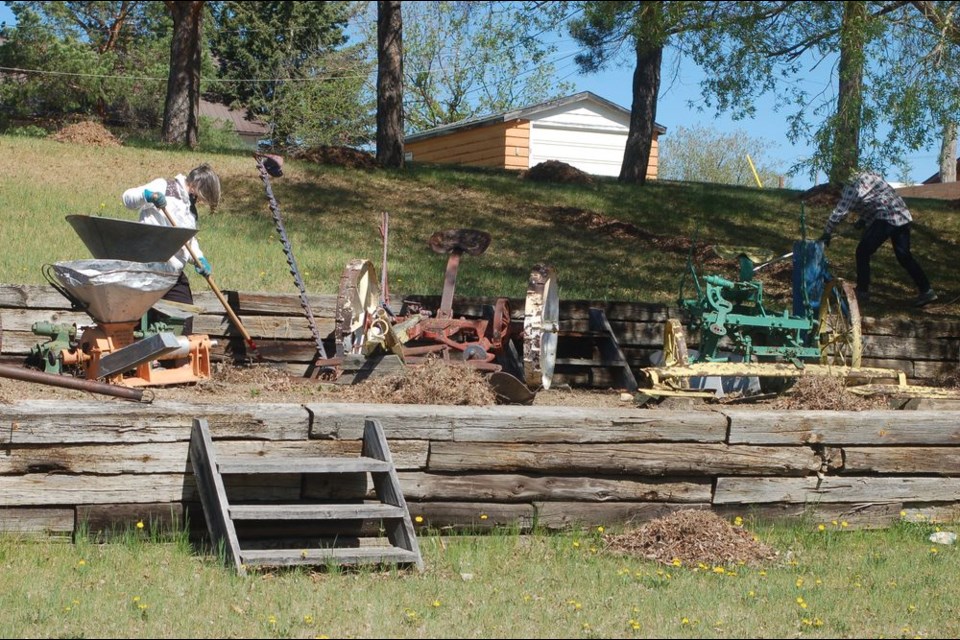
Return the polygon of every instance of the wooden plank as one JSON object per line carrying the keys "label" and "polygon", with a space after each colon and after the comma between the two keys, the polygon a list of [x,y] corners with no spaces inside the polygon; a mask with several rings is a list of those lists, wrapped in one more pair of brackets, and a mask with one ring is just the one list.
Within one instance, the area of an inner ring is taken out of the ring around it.
{"label": "wooden plank", "polygon": [[956,447],[843,447],[843,471],[849,473],[912,474],[931,473],[943,475],[960,475],[960,446]]}
{"label": "wooden plank", "polygon": [[821,460],[809,447],[777,447],[729,446],[721,444],[673,443],[550,444],[431,442],[428,471],[487,471],[561,473],[568,474],[581,473],[611,475],[623,474],[665,476],[698,476],[724,474],[808,475],[820,470]]}
{"label": "wooden plank", "polygon": [[363,519],[391,519],[402,518],[406,512],[403,508],[380,503],[366,503],[362,504],[302,504],[280,505],[275,504],[259,505],[234,505],[229,508],[230,517],[235,520],[320,520]]}
{"label": "wooden plank", "polygon": [[71,325],[75,324],[81,326],[94,324],[92,318],[86,313],[79,311],[72,311],[68,309],[46,309],[24,308],[22,309],[3,309],[2,314],[2,325],[4,332],[4,342],[7,338],[7,332],[23,332],[32,335],[35,343],[44,342],[49,338],[32,333],[33,323],[44,322],[49,322],[54,324]]}
{"label": "wooden plank", "polygon": [[956,362],[960,353],[960,338],[951,338],[931,339],[927,337],[921,337],[917,338],[898,336],[864,335],[863,340],[863,348],[864,352],[875,358],[895,358],[908,353],[913,360],[948,360]]}
{"label": "wooden plank", "polygon": [[641,502],[592,503],[580,502],[537,502],[533,504],[536,509],[538,526],[553,530],[574,529],[594,529],[598,526],[608,527],[615,524],[638,525],[654,519],[664,517],[679,510],[698,509],[710,509],[709,503],[685,503],[681,504],[658,502],[649,503]]}
{"label": "wooden plank", "polygon": [[7,535],[22,535],[53,540],[69,540],[74,531],[75,513],[73,508],[57,507],[58,508],[41,507],[23,508],[16,507],[12,508],[0,508],[0,534]]}
{"label": "wooden plank", "polygon": [[819,411],[792,411],[784,412],[748,409],[744,410],[726,409],[722,412],[730,419],[729,443],[734,444],[780,445],[813,444],[847,445],[951,445],[960,443],[960,412],[940,411],[888,411],[882,410],[855,412]]}
{"label": "wooden plank", "polygon": [[418,530],[427,529],[433,531],[489,531],[499,527],[507,527],[524,531],[531,530],[536,520],[535,507],[529,503],[515,503],[509,504],[486,502],[449,502],[441,501],[421,502],[409,501],[408,508]]}
{"label": "wooden plank", "polygon": [[223,458],[218,465],[219,472],[224,475],[231,474],[269,474],[292,473],[349,473],[382,472],[389,470],[390,465],[380,460],[366,457],[349,458],[313,457],[239,457]]}
{"label": "wooden plank", "polygon": [[28,307],[33,308],[70,309],[71,305],[68,300],[51,286],[47,285],[30,285],[0,284],[0,308],[4,307],[21,308]]}
{"label": "wooden plank", "polygon": [[454,475],[412,472],[398,473],[403,493],[410,500],[435,500],[505,502],[518,502],[545,500],[607,502],[624,501],[665,502],[709,502],[712,494],[712,482],[708,480],[657,479],[619,476],[615,477],[588,476],[584,477],[470,473]]}
{"label": "wooden plank", "polygon": [[374,472],[370,474],[377,498],[384,503],[398,508],[403,514],[397,521],[385,522],[384,526],[388,538],[393,545],[416,554],[416,565],[420,571],[424,571],[424,566],[407,504],[399,482],[398,475],[393,465],[391,453],[381,424],[376,419],[365,419],[362,455],[383,461],[387,466],[387,470],[383,472]]}
{"label": "wooden plank", "polygon": [[[217,440],[217,450],[224,459],[234,456],[284,456],[289,455],[312,456],[327,456],[356,457],[360,455],[362,443],[358,440],[311,440],[289,441],[241,440]],[[395,440],[389,445],[396,469],[421,469],[426,467],[429,445],[428,440]]]}
{"label": "wooden plank", "polygon": [[747,504],[773,502],[799,503],[854,502],[889,503],[894,502],[951,502],[960,500],[960,478],[908,477],[878,477],[828,476],[821,480],[817,478],[729,477],[718,477],[714,497],[714,504]]}
{"label": "wooden plank", "polygon": [[141,521],[144,525],[143,535],[150,536],[152,531],[159,531],[169,533],[183,531],[188,524],[185,519],[185,509],[181,502],[166,502],[164,503],[109,504],[77,505],[77,518],[78,526],[98,539],[108,539],[113,536],[119,536],[136,530],[137,523]]}
{"label": "wooden plank", "polygon": [[929,411],[933,410],[942,411],[953,411],[960,412],[960,399],[932,398],[911,398],[904,404],[902,408],[908,410],[916,410]]}
{"label": "wooden plank", "polygon": [[182,473],[187,466],[188,443],[184,442],[80,445],[48,445],[28,447],[8,447],[0,457],[0,474],[55,473],[110,475],[115,474]]}
{"label": "wooden plank", "polygon": [[192,476],[187,480],[183,474],[117,475],[112,476],[49,474],[29,474],[20,476],[0,476],[0,494],[3,506],[13,507],[26,506],[176,502],[195,493]]}
{"label": "wooden plank", "polygon": [[264,403],[260,404],[192,403],[158,401],[151,404],[137,404],[126,402],[80,400],[67,403],[55,400],[31,400],[0,405],[0,444],[15,445],[171,442],[188,440],[193,417],[202,417],[209,421],[214,438],[253,438],[279,440],[302,440],[308,437],[310,422],[309,412],[298,404]]}
{"label": "wooden plank", "polygon": [[638,410],[634,408],[605,408],[526,406],[484,406],[388,405],[337,403],[305,404],[312,417],[311,436],[322,438],[355,439],[360,438],[360,426],[366,417],[380,420],[389,439],[428,439],[432,441],[455,440],[462,442],[635,442],[664,441],[721,442],[726,438],[727,418],[718,412],[704,411],[672,411]]}
{"label": "wooden plank", "polygon": [[[278,340],[313,340],[313,335],[310,329],[306,318],[293,316],[262,316],[240,315],[239,319],[250,336],[254,338]],[[195,333],[217,336],[231,335],[235,333],[235,328],[229,317],[225,314],[220,316],[204,315],[194,317],[193,329]],[[334,330],[335,323],[332,318],[315,318],[315,323],[322,338],[330,336]]]}
{"label": "wooden plank", "polygon": [[[231,291],[230,296],[231,306],[238,315],[282,315],[304,317],[304,312],[301,306],[301,302],[298,294],[286,294],[240,291]],[[315,318],[334,318],[336,310],[337,296],[332,294],[307,295],[308,303]]]}
{"label": "wooden plank", "polygon": [[215,549],[222,547],[229,552],[235,568],[241,575],[246,573],[240,558],[240,546],[230,513],[230,506],[223,481],[218,471],[218,463],[207,422],[203,418],[194,420],[189,449],[191,463],[212,544]]}
{"label": "wooden plank", "polygon": [[739,505],[714,505],[713,509],[715,513],[731,520],[739,516],[750,524],[761,524],[773,522],[789,523],[795,526],[802,523],[808,528],[817,530],[821,524],[835,530],[845,529],[856,530],[888,527],[901,518],[902,503],[897,502],[883,504],[867,503],[844,503],[798,504],[786,503]]}
{"label": "wooden plank", "polygon": [[367,564],[393,564],[414,563],[419,556],[406,550],[389,547],[362,547],[360,548],[347,548],[271,550],[244,550],[241,556],[242,564],[248,566],[306,566],[325,565],[329,563],[344,565]]}

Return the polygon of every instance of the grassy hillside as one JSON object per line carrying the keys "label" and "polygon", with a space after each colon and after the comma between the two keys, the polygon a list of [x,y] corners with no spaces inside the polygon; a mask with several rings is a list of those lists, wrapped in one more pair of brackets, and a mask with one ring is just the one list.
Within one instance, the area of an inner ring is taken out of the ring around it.
{"label": "grassy hillside", "polygon": [[[526,181],[509,172],[414,166],[401,172],[351,169],[287,160],[284,176],[271,183],[309,293],[334,294],[344,265],[352,258],[369,258],[380,272],[382,246],[378,231],[382,212],[390,212],[389,281],[391,292],[440,294],[445,258],[430,251],[425,241],[437,230],[464,226],[491,233],[491,245],[482,257],[465,256],[459,272],[458,295],[523,297],[530,268],[541,261],[556,265],[563,298],[674,303],[693,235],[705,244],[755,246],[783,255],[801,234],[801,208],[796,191],[657,181],[640,188],[602,179],[590,187]],[[222,208],[212,217],[202,210],[199,239],[221,288],[253,291],[296,292],[252,156],[86,146],[39,139],[0,136],[0,283],[43,283],[42,264],[91,257],[63,216],[85,214],[136,220],[136,212],[123,209],[119,195],[127,188],[188,170],[202,161],[210,162],[222,177],[225,198]],[[955,294],[960,220],[951,203],[919,199],[910,203],[915,216],[914,251],[939,290]],[[915,292],[887,246],[874,259],[877,308],[902,309]],[[827,252],[837,276],[853,278],[856,233],[847,222]],[[808,207],[804,213],[808,236],[818,237],[829,210]],[[711,262],[708,271],[735,276],[733,263]],[[954,305],[923,312],[952,313],[958,308]],[[206,287],[198,277],[194,289]]]}

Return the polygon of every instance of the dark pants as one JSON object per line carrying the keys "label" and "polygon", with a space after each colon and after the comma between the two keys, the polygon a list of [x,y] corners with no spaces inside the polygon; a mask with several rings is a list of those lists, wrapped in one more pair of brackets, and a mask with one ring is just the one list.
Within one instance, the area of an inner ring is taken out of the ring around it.
{"label": "dark pants", "polygon": [[[187,276],[182,270],[175,285],[161,298],[165,300],[193,305],[194,300]],[[193,318],[191,317],[184,321],[184,335],[192,335]],[[148,313],[148,321],[152,323],[158,321],[159,315],[151,309]]]}
{"label": "dark pants", "polygon": [[900,226],[895,226],[883,220],[876,220],[868,227],[864,231],[856,252],[857,278],[857,290],[861,292],[869,292],[870,280],[870,263],[872,255],[884,244],[889,237],[892,243],[895,255],[899,263],[908,273],[913,280],[920,293],[924,293],[930,289],[930,283],[925,273],[912,255],[910,249],[910,223]]}

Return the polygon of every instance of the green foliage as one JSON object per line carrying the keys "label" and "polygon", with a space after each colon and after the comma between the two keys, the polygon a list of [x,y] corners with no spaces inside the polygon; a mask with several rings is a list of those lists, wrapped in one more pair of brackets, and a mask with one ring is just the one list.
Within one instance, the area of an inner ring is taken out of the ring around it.
{"label": "green foliage", "polygon": [[220,84],[207,89],[227,103],[247,107],[255,116],[273,124],[275,140],[295,138],[315,144],[326,143],[353,144],[369,139],[372,120],[369,98],[365,98],[363,81],[371,71],[355,48],[343,48],[347,40],[344,30],[349,14],[350,2],[231,2],[217,3],[213,14],[216,26],[211,35],[212,50],[220,62]]}
{"label": "green foliage", "polygon": [[568,94],[573,85],[556,79],[556,68],[548,59],[557,51],[557,45],[544,43],[533,30],[537,26],[526,19],[526,10],[522,6],[506,8],[499,2],[444,2],[403,3],[404,80],[405,84],[404,115],[407,132],[415,132],[480,116],[538,103]]}
{"label": "green foliage", "polygon": [[201,116],[199,122],[199,150],[211,152],[226,152],[245,149],[246,145],[236,132],[232,122],[219,120],[205,116]]}
{"label": "green foliage", "polygon": [[764,187],[777,187],[783,170],[767,157],[774,145],[768,140],[751,136],[744,129],[724,134],[709,127],[695,125],[691,127],[678,127],[660,140],[659,175],[660,179],[738,185],[756,186],[756,180],[747,158],[751,159]]}
{"label": "green foliage", "polygon": [[34,125],[26,125],[28,126],[13,127],[4,132],[6,135],[39,138],[46,138],[50,133],[42,127]]}

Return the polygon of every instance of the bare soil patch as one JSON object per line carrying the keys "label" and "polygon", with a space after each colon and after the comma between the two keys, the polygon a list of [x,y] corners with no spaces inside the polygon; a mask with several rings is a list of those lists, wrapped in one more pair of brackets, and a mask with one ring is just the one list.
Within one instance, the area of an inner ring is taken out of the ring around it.
{"label": "bare soil patch", "polygon": [[711,568],[742,564],[756,566],[775,559],[778,551],[759,541],[750,533],[741,527],[730,523],[708,510],[682,510],[646,523],[638,528],[621,534],[610,534],[603,536],[607,549],[613,553],[635,556],[667,565],[694,567],[705,565]]}

